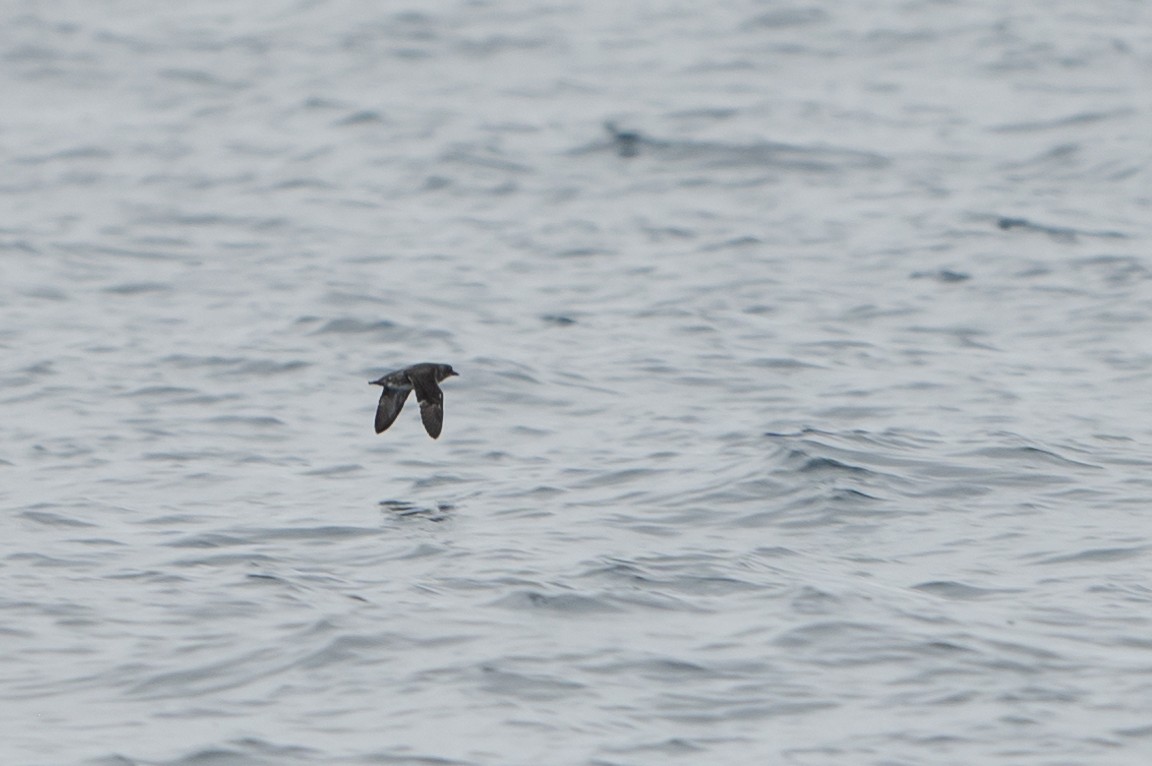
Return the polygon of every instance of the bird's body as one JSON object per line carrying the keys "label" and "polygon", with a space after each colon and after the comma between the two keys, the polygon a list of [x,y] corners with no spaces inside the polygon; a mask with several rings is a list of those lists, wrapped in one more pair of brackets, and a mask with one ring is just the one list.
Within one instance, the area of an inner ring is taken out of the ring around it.
{"label": "bird's body", "polygon": [[415,390],[421,413],[421,419],[428,434],[435,439],[440,435],[443,423],[443,394],[438,384],[449,377],[458,375],[449,364],[421,363],[388,373],[369,383],[383,388],[375,416],[375,429],[378,434],[389,428],[396,419],[410,393]]}

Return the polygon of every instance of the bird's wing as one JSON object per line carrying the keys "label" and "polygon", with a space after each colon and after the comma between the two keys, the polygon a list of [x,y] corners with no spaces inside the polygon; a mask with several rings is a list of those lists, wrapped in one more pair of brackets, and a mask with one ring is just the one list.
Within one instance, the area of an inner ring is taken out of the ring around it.
{"label": "bird's wing", "polygon": [[421,419],[428,434],[435,439],[440,435],[443,423],[443,393],[434,380],[422,377],[414,377],[413,382],[421,412]]}
{"label": "bird's wing", "polygon": [[375,431],[379,434],[391,426],[398,416],[409,394],[411,389],[393,387],[385,385],[381,395],[375,417]]}

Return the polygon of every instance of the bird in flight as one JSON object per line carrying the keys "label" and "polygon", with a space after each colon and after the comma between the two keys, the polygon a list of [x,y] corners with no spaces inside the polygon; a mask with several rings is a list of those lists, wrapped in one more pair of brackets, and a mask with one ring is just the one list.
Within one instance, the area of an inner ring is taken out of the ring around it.
{"label": "bird in flight", "polygon": [[451,376],[458,375],[449,364],[419,363],[387,374],[369,383],[383,388],[375,416],[375,433],[381,433],[390,427],[396,419],[409,395],[414,389],[420,408],[421,418],[426,431],[434,439],[439,438],[443,423],[443,394],[438,384]]}

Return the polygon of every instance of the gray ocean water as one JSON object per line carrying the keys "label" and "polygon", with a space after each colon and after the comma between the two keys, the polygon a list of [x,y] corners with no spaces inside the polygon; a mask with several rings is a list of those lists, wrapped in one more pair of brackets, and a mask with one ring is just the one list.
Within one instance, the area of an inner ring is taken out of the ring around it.
{"label": "gray ocean water", "polygon": [[[1144,764],[1152,763],[1152,169],[1152,5],[1136,2],[830,2],[370,2],[366,0],[12,3],[0,7],[0,761],[27,766],[298,766],[363,764],[473,766]],[[414,400],[385,435],[373,434],[377,375],[420,360],[452,363],[441,439],[425,436]]]}

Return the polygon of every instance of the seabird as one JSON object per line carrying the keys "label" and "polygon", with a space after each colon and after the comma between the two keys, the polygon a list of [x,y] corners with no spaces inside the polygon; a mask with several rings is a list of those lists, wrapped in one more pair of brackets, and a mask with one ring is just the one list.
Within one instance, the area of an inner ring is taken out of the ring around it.
{"label": "seabird", "polygon": [[443,423],[443,394],[438,384],[449,377],[458,375],[449,364],[419,363],[387,374],[369,383],[383,387],[375,417],[375,433],[381,433],[390,427],[396,419],[411,391],[415,390],[420,409],[422,422],[428,434],[434,439],[439,438]]}

